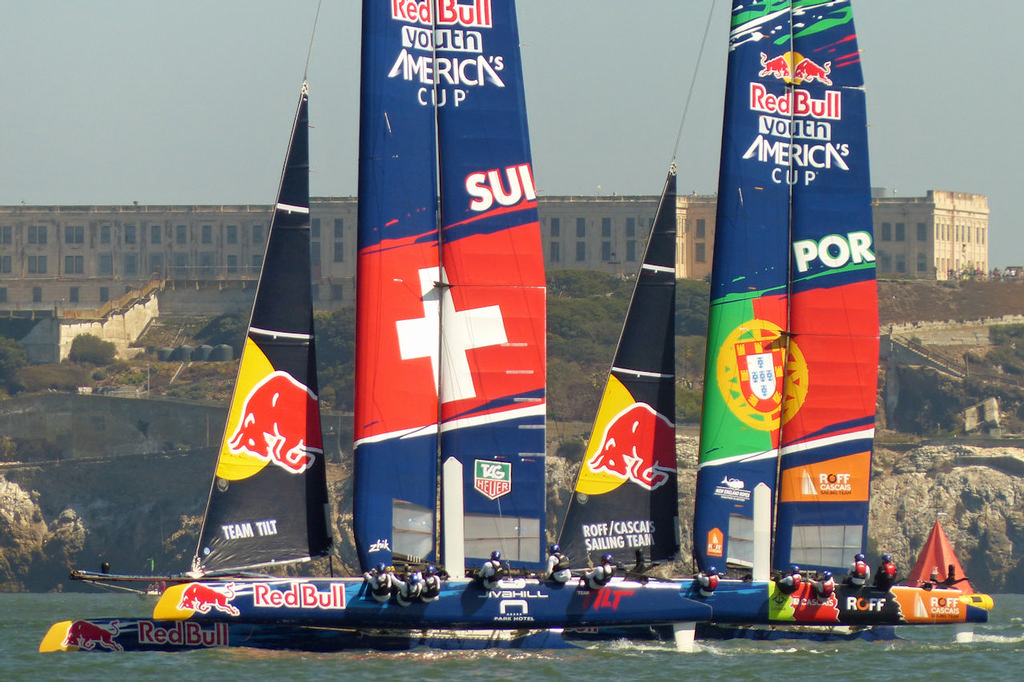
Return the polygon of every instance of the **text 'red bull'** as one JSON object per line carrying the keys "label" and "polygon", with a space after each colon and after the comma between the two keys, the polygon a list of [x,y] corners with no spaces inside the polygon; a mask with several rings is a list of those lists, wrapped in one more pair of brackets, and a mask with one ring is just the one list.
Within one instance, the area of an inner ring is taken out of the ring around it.
{"label": "text 'red bull'", "polygon": [[676,470],[675,453],[675,430],[672,422],[645,403],[635,403],[612,419],[605,431],[600,448],[586,464],[594,473],[608,473],[623,479],[631,480],[649,490],[653,490],[666,483]]}
{"label": "text 'red bull'", "polygon": [[234,616],[240,615],[239,609],[229,602],[235,598],[233,583],[228,583],[221,587],[215,588],[199,583],[191,583],[184,590],[178,605],[178,610],[190,610],[202,614],[207,614],[214,609],[223,613]]}
{"label": "text 'red bull'", "polygon": [[245,398],[238,426],[227,443],[232,454],[244,454],[276,464],[290,473],[302,473],[314,463],[316,453],[323,453],[318,397],[304,385],[285,372],[273,372],[255,386]]}
{"label": "text 'red bull'", "polygon": [[123,647],[114,639],[120,632],[118,621],[111,621],[108,628],[86,621],[79,620],[72,623],[62,643],[64,647],[73,646],[86,650],[93,650],[97,645],[112,651],[123,652]]}
{"label": "text 'red bull'", "polygon": [[391,15],[393,19],[430,26],[434,24],[432,11],[436,2],[437,12],[436,25],[458,25],[466,27],[487,28],[492,27],[492,15],[491,0],[473,0],[469,3],[452,0],[391,0]]}
{"label": "text 'red bull'", "polygon": [[288,589],[284,590],[275,589],[269,585],[259,583],[254,585],[253,596],[253,602],[256,607],[277,608],[311,608],[332,610],[345,608],[346,604],[344,585],[336,583],[329,586],[329,590],[325,592],[320,592],[314,583],[290,583]]}

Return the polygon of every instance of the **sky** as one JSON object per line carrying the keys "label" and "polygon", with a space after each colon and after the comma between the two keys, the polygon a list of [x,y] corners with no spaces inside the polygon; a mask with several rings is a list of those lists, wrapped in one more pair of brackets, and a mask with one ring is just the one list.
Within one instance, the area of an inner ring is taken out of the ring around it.
{"label": "sky", "polygon": [[[0,204],[268,204],[276,191],[317,7],[317,0],[0,0]],[[535,180],[542,195],[657,194],[683,124],[677,155],[680,193],[710,194],[716,191],[729,10],[727,0],[517,0]],[[1024,5],[1006,0],[853,0],[867,93],[872,184],[905,196],[921,196],[928,188],[986,194],[990,209],[990,266],[1024,265],[1024,186],[1017,160],[1024,156],[1022,71],[1024,54],[1018,47]],[[312,192],[313,196],[354,196],[356,191],[360,3],[355,0],[324,0],[309,62]]]}

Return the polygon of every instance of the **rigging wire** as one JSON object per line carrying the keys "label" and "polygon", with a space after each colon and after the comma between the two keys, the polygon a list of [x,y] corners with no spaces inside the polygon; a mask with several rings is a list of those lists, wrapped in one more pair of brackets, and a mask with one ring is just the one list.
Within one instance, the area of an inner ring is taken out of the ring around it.
{"label": "rigging wire", "polygon": [[707,41],[714,11],[715,0],[710,0],[708,14],[696,62],[694,66],[692,75],[686,98],[681,116],[676,139],[672,154],[672,160],[675,161],[681,141],[682,133],[695,89],[695,85],[701,62]]}
{"label": "rigging wire", "polygon": [[319,16],[323,0],[318,0],[318,2],[310,38],[304,70],[303,81],[307,80],[309,66],[319,18]]}

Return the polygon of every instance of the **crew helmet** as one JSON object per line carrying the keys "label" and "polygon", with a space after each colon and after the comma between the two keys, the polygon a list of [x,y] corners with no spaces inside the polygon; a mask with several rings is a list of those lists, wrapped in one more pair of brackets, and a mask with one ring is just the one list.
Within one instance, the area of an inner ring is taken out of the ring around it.
{"label": "crew helmet", "polygon": [[613,556],[609,553],[607,553],[602,556],[601,560],[602,564],[612,564],[613,562]]}
{"label": "crew helmet", "polygon": [[501,557],[501,552],[497,550],[496,550],[491,553],[490,558],[495,561],[500,561]]}
{"label": "crew helmet", "polygon": [[558,543],[554,543],[550,545],[549,552],[551,554],[556,554],[560,552],[561,550],[560,546]]}

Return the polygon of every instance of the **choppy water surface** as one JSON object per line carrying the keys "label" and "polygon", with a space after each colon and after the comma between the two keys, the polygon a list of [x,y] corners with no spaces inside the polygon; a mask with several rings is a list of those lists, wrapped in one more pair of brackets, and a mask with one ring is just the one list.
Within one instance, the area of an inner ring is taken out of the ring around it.
{"label": "choppy water surface", "polygon": [[658,680],[870,680],[1020,680],[1024,659],[1024,595],[1000,595],[988,624],[976,626],[973,644],[956,644],[951,626],[918,626],[899,629],[900,640],[891,642],[763,642],[733,641],[702,644],[696,653],[681,654],[663,646],[639,646],[621,642],[602,644],[586,650],[523,652],[496,651],[474,652],[409,652],[393,654],[358,652],[319,654],[238,649],[170,653],[36,653],[40,640],[54,621],[93,617],[147,617],[153,605],[132,595],[86,594],[52,595],[0,594],[0,679],[6,680],[242,680],[406,680],[513,680],[572,679],[584,682],[613,679]]}

